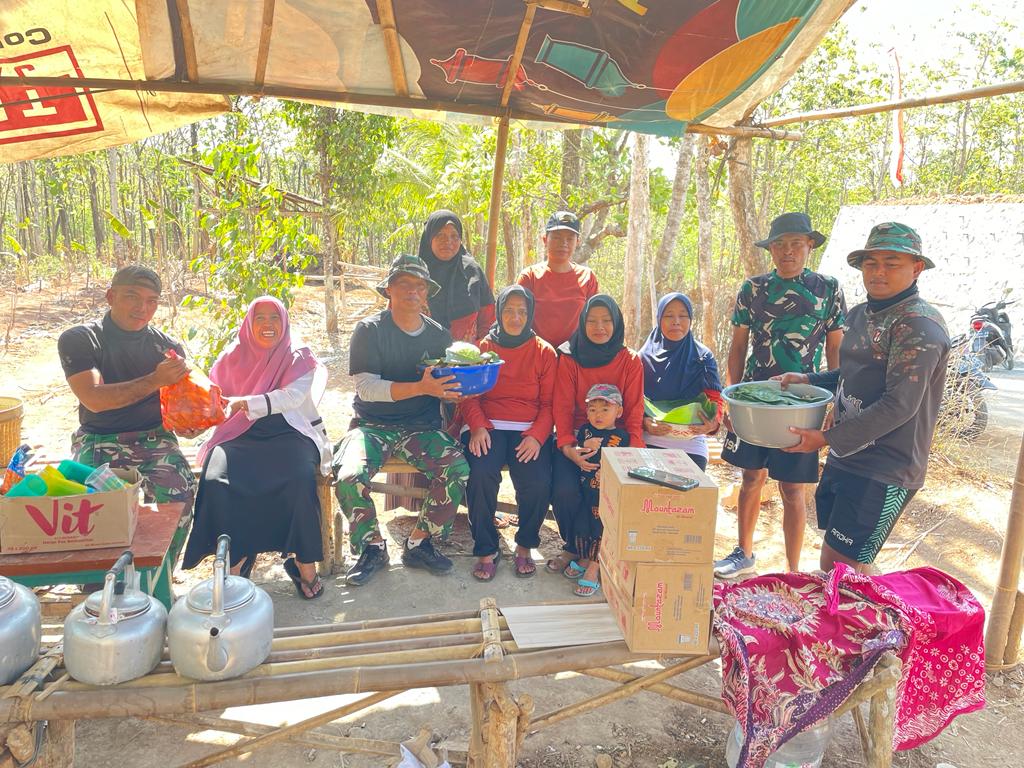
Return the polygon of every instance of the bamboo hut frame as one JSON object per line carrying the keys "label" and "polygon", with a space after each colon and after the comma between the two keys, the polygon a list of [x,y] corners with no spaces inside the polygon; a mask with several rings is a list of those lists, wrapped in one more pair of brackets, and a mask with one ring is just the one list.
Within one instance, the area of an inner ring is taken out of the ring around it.
{"label": "bamboo hut frame", "polygon": [[[523,652],[507,637],[506,624],[493,597],[483,599],[478,610],[335,624],[275,629],[272,654],[293,653],[302,658],[283,671],[273,659],[245,677],[200,684],[159,670],[142,678],[116,686],[97,687],[66,680],[59,648],[51,650],[17,683],[0,690],[0,747],[8,733],[45,719],[70,725],[79,718],[139,717],[186,726],[238,734],[247,738],[188,764],[189,768],[212,765],[262,747],[283,742],[345,752],[398,756],[398,743],[345,737],[318,730],[322,726],[414,688],[469,684],[471,728],[468,751],[449,750],[449,762],[474,768],[512,768],[525,738],[547,727],[645,691],[708,710],[727,714],[724,704],[715,697],[668,683],[669,679],[716,660],[714,655],[686,657],[643,677],[616,667],[658,657],[633,653],[621,642]],[[900,677],[900,661],[887,654],[836,714],[855,713],[868,768],[890,768],[895,691]],[[274,728],[218,718],[204,713],[235,706],[353,693],[369,694],[357,700],[286,727]],[[533,718],[535,705],[530,695],[510,692],[508,682],[570,671],[617,684],[613,688]],[[359,666],[325,668],[317,662],[335,652],[359,659]],[[472,653],[461,658],[445,657],[448,642],[471,639]],[[73,738],[73,728],[63,727],[54,732]],[[439,647],[423,647],[423,638],[441,642]],[[62,768],[62,763],[50,762],[46,768]],[[869,705],[866,719],[860,705]],[[74,753],[65,746],[58,754]]]}

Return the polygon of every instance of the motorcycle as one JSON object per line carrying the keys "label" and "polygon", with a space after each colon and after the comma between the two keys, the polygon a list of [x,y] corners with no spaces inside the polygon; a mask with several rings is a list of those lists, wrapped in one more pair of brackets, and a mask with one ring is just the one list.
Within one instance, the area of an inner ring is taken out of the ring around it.
{"label": "motorcycle", "polygon": [[988,426],[988,407],[985,393],[999,389],[986,374],[983,360],[985,356],[974,351],[971,338],[962,334],[952,339],[943,399],[940,409],[939,419],[950,425],[949,431],[959,438],[970,440],[977,439]]}
{"label": "motorcycle", "polygon": [[981,360],[984,371],[990,371],[994,367],[1001,364],[1008,370],[1012,370],[1014,366],[1014,353],[1011,335],[1011,322],[1004,308],[1016,302],[999,301],[986,303],[977,309],[971,319],[971,333],[970,344],[971,352]]}

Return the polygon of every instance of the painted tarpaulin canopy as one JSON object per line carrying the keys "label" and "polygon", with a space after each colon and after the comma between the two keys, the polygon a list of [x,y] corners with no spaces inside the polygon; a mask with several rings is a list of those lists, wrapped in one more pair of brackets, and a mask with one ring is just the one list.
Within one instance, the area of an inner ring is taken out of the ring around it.
{"label": "painted tarpaulin canopy", "polygon": [[[520,119],[609,126],[666,136],[679,135],[693,121],[720,127],[733,125],[788,79],[851,0],[479,0],[134,0],[2,0],[0,10],[0,159],[9,161],[80,152],[139,139],[226,111],[225,94],[261,93],[310,101],[336,102],[352,108],[416,116],[483,119],[504,113],[499,100],[507,77],[513,80],[508,114]],[[535,10],[515,72],[508,71],[530,5]],[[71,87],[33,78],[80,79],[86,87]],[[121,90],[131,81],[145,81],[152,90]]]}

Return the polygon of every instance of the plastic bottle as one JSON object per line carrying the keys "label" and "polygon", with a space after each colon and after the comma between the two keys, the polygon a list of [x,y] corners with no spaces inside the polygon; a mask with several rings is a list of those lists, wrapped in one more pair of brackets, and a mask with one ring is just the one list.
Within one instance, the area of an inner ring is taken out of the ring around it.
{"label": "plastic bottle", "polygon": [[88,493],[88,489],[85,485],[69,480],[62,475],[59,470],[52,466],[47,466],[38,474],[45,482],[47,489],[47,495],[54,496],[77,495]]}
{"label": "plastic bottle", "polygon": [[[795,736],[784,744],[770,756],[765,764],[765,768],[820,768],[830,736],[830,723],[826,721]],[[726,747],[726,758],[729,768],[736,768],[744,737],[744,731],[737,722],[730,734]]]}
{"label": "plastic bottle", "polygon": [[64,460],[59,463],[57,468],[62,475],[67,479],[82,484],[87,484],[87,477],[94,471],[94,467],[71,460]]}

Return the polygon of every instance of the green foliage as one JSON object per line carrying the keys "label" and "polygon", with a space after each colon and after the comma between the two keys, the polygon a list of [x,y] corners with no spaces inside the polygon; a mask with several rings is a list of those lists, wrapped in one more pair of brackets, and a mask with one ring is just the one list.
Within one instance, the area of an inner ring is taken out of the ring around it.
{"label": "green foliage", "polygon": [[[205,317],[202,351],[198,356],[204,367],[208,367],[235,333],[250,302],[261,295],[274,295],[288,306],[292,298],[292,290],[303,283],[302,269],[310,262],[311,252],[318,244],[305,219],[282,214],[283,193],[272,184],[254,185],[245,181],[258,175],[259,151],[254,143],[224,142],[208,152],[203,160],[213,168],[218,195],[213,200],[213,211],[202,216],[201,223],[216,246],[213,257],[202,255],[190,262],[191,271],[207,275],[210,295],[188,295],[183,301],[184,305],[200,308]],[[190,340],[200,336],[199,328],[192,327],[187,335]]]}

